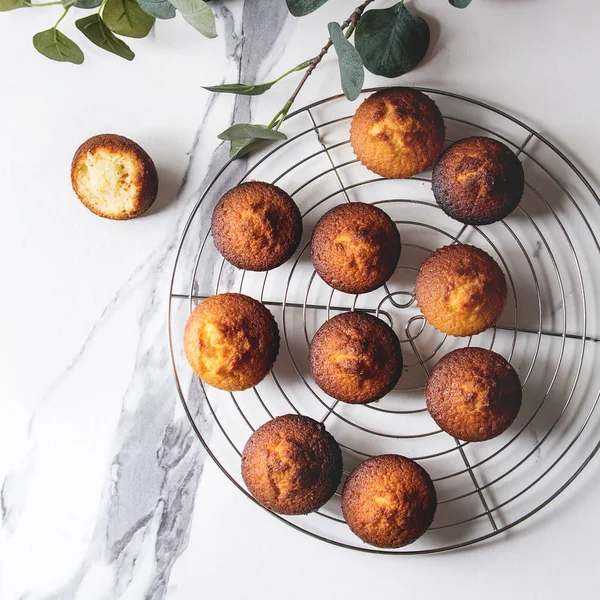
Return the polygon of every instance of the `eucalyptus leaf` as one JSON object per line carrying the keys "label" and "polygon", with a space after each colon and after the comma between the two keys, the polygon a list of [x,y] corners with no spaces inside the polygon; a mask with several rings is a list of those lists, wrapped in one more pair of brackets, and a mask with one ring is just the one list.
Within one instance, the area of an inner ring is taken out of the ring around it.
{"label": "eucalyptus leaf", "polygon": [[98,7],[102,4],[102,0],[79,0],[73,5],[77,8],[84,9],[93,9]]}
{"label": "eucalyptus leaf", "polygon": [[21,0],[0,0],[0,12],[4,12],[14,10],[20,8],[28,7],[29,4]]}
{"label": "eucalyptus leaf", "polygon": [[253,85],[248,85],[239,83],[237,84],[226,84],[214,86],[204,86],[204,89],[212,92],[223,93],[228,93],[244,95],[261,95],[270,89],[277,81],[273,81],[268,83]]}
{"label": "eucalyptus leaf", "polygon": [[81,64],[85,61],[83,53],[77,44],[55,28],[52,28],[38,33],[33,36],[33,45],[41,54],[52,60],[60,62],[69,62],[75,64]]}
{"label": "eucalyptus leaf", "polygon": [[138,3],[147,14],[158,19],[170,19],[175,17],[176,13],[175,7],[167,0],[137,0]]}
{"label": "eucalyptus leaf", "polygon": [[329,0],[286,0],[287,5],[289,10],[292,15],[297,17],[304,16],[315,11],[327,2]]}
{"label": "eucalyptus leaf", "polygon": [[249,140],[253,138],[269,140],[282,140],[287,139],[287,136],[281,132],[267,127],[263,125],[247,124],[235,124],[218,135],[218,138],[222,140],[233,141]]}
{"label": "eucalyptus leaf", "polygon": [[449,0],[450,4],[455,7],[461,9],[468,7],[472,0]]}
{"label": "eucalyptus leaf", "polygon": [[108,0],[103,10],[102,15],[104,22],[112,32],[128,37],[137,38],[141,38],[146,37],[154,25],[155,19],[146,13],[135,0]]}
{"label": "eucalyptus leaf", "polygon": [[430,38],[430,32],[429,27],[425,20],[413,14],[401,2],[387,9],[375,9],[367,11],[359,21],[356,29],[355,40],[356,48],[362,58],[364,66],[372,73],[390,78],[397,77],[410,71],[423,59],[429,46]]}
{"label": "eucalyptus leaf", "polygon": [[106,25],[98,13],[96,13],[87,17],[80,19],[75,22],[76,27],[94,44],[105,50],[130,61],[136,56],[127,44],[115,36]]}
{"label": "eucalyptus leaf", "polygon": [[230,158],[235,159],[241,158],[256,149],[268,143],[273,140],[268,140],[255,138],[245,139],[230,141]]}
{"label": "eucalyptus leaf", "polygon": [[212,38],[217,37],[215,16],[212,10],[204,0],[168,0],[174,7],[180,11],[185,20],[204,36],[208,38]]}
{"label": "eucalyptus leaf", "polygon": [[364,81],[364,69],[362,60],[357,50],[348,40],[345,36],[340,25],[335,22],[331,22],[328,26],[329,35],[338,56],[342,89],[346,97],[352,101],[358,97],[362,89]]}

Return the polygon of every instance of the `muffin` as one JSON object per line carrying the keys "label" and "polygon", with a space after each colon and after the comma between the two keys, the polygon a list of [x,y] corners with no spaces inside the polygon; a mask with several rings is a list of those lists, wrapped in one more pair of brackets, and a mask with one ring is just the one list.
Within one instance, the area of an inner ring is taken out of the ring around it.
{"label": "muffin", "polygon": [[333,398],[351,404],[364,404],[380,399],[393,389],[402,374],[403,362],[399,340],[394,332],[386,323],[372,315],[360,312],[347,312],[336,316],[324,323],[316,333],[310,347],[309,363],[312,376],[319,387]]}
{"label": "muffin", "polygon": [[500,355],[487,349],[470,347],[455,350],[444,356],[433,369],[425,388],[426,403],[429,412],[440,428],[457,439],[469,442],[477,442],[491,439],[503,433],[515,420],[521,407],[522,393],[519,378],[512,366]]}
{"label": "muffin", "polygon": [[515,209],[521,200],[524,189],[524,173],[522,165],[515,154],[503,143],[487,137],[471,137],[459,141],[448,147],[439,158],[433,170],[432,187],[435,198],[439,206],[452,218],[466,224],[475,225],[489,224],[503,219]]}
{"label": "muffin", "polygon": [[359,161],[370,170],[386,178],[406,178],[417,174],[430,167],[443,149],[445,134],[444,120],[435,102],[421,92],[408,88],[392,88],[375,93],[365,100],[358,108],[352,120],[350,132],[350,140],[355,154]]}
{"label": "muffin", "polygon": [[188,319],[184,334],[184,349],[188,362],[197,375],[208,384],[221,390],[236,391],[247,389],[257,384],[266,376],[273,366],[279,350],[280,340],[278,326],[273,316],[265,306],[256,300],[245,295],[233,293],[224,293],[210,297],[197,306]]}
{"label": "muffin", "polygon": [[359,294],[369,292],[379,287],[391,277],[395,270],[399,259],[401,246],[399,233],[394,223],[384,211],[370,204],[353,202],[336,206],[325,214],[318,222],[313,231],[311,243],[311,258],[316,271],[324,281],[332,287],[343,292]]}
{"label": "muffin", "polygon": [[422,314],[437,330],[452,336],[468,336],[477,334],[494,325],[502,313],[507,299],[507,287],[504,275],[497,263],[485,252],[477,247],[461,244],[457,244],[440,248],[431,254],[422,264],[417,275],[415,285],[415,296]]}
{"label": "muffin", "polygon": [[247,442],[242,455],[242,475],[245,483],[252,496],[263,506],[277,513],[292,515],[307,514],[320,508],[332,497],[340,482],[343,468],[341,450],[334,438],[326,431],[324,425],[302,415],[288,414],[269,421],[255,431]]}
{"label": "muffin", "polygon": [[403,456],[388,454],[373,457],[365,461],[354,470],[346,481],[342,495],[342,509],[344,517],[351,530],[364,541],[374,546],[384,548],[398,548],[416,541],[428,528],[433,520],[437,506],[437,498],[434,486],[427,472],[415,462]]}
{"label": "muffin", "polygon": [[80,200],[88,209],[97,215],[108,219],[123,220],[138,217],[149,209],[155,200],[158,189],[158,176],[154,163],[148,154],[135,142],[125,137],[113,134],[104,134],[91,137],[79,147],[74,156],[71,168],[72,187]]}
{"label": "muffin", "polygon": [[239,268],[254,271],[265,271],[278,267],[290,258],[298,248],[302,235],[302,218],[298,207],[287,193],[274,185],[256,181],[241,184],[227,192],[216,205],[212,218],[212,234],[216,248],[230,263]]}

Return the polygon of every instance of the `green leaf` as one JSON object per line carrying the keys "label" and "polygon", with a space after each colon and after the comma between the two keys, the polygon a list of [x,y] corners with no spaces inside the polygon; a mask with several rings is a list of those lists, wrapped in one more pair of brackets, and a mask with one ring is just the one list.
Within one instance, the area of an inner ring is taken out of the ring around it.
{"label": "green leaf", "polygon": [[105,50],[130,61],[136,56],[127,44],[115,36],[105,24],[99,14],[96,13],[87,17],[80,19],[75,22],[76,27],[94,44]]}
{"label": "green leaf", "polygon": [[28,7],[27,3],[21,0],[0,0],[0,12],[4,12],[14,10],[20,8]]}
{"label": "green leaf", "polygon": [[151,16],[160,19],[169,19],[174,18],[176,14],[176,10],[172,4],[167,0],[137,0],[138,3],[145,12]]}
{"label": "green leaf", "polygon": [[450,4],[455,7],[461,9],[468,7],[472,0],[449,0]]}
{"label": "green leaf", "polygon": [[220,140],[238,141],[251,139],[253,138],[269,140],[282,140],[287,139],[287,136],[281,132],[267,127],[263,125],[247,124],[235,124],[217,136]]}
{"label": "green leaf", "polygon": [[329,0],[286,0],[287,5],[290,12],[293,16],[297,17],[304,16],[316,10],[326,3]]}
{"label": "green leaf", "polygon": [[430,32],[429,27],[425,20],[413,14],[401,2],[387,9],[375,9],[367,11],[362,17],[358,23],[355,36],[355,45],[363,61],[364,66],[372,73],[391,78],[400,76],[412,70],[424,57],[428,49],[430,38]]}
{"label": "green leaf", "polygon": [[268,140],[255,138],[247,139],[236,140],[230,141],[230,158],[237,159],[242,157],[273,140]]}
{"label": "green leaf", "polygon": [[245,95],[259,95],[264,93],[281,80],[295,72],[301,71],[309,67],[313,63],[312,59],[303,62],[295,66],[273,81],[261,84],[249,85],[241,83],[233,84],[226,84],[214,86],[204,86],[204,89],[212,92],[221,93],[229,93]]}
{"label": "green leaf", "polygon": [[93,9],[98,7],[102,4],[102,0],[79,0],[73,5],[77,8],[84,9]]}
{"label": "green leaf", "polygon": [[254,85],[248,85],[239,83],[237,84],[226,84],[214,86],[204,86],[204,89],[212,92],[223,93],[228,93],[246,95],[261,95],[270,89],[277,81],[267,83]]}
{"label": "green leaf", "polygon": [[185,20],[204,36],[210,38],[217,37],[215,17],[213,11],[203,0],[168,0],[172,5],[180,11]]}
{"label": "green leaf", "polygon": [[75,64],[82,64],[84,61],[84,56],[79,46],[62,33],[54,28],[39,32],[33,36],[33,44],[36,50],[48,58],[60,62],[69,62]]}
{"label": "green leaf", "polygon": [[346,97],[352,101],[358,97],[362,89],[364,81],[364,69],[362,60],[357,50],[348,40],[345,36],[340,25],[334,21],[328,24],[329,34],[337,54],[338,55],[342,89]]}
{"label": "green leaf", "polygon": [[108,0],[103,10],[102,15],[104,22],[112,32],[128,37],[137,38],[142,38],[148,35],[154,24],[155,19],[142,10],[139,4],[134,0]]}

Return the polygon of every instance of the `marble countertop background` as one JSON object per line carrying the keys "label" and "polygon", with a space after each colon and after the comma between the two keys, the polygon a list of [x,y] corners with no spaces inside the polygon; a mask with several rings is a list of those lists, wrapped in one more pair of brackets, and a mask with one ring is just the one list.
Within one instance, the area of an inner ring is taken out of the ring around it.
{"label": "marble countertop background", "polygon": [[[600,461],[593,461],[567,492],[539,515],[495,542],[440,556],[402,558],[367,556],[328,546],[294,532],[254,506],[228,482],[206,456],[181,410],[170,366],[165,327],[168,287],[178,238],[201,189],[226,161],[227,149],[215,137],[235,119],[266,123],[294,88],[291,80],[262,97],[211,96],[200,86],[227,81],[262,81],[315,54],[326,40],[326,23],[346,18],[356,3],[334,0],[303,20],[289,16],[282,0],[226,0],[214,2],[220,38],[205,40],[179,19],[159,23],[148,39],[131,41],[137,56],[132,65],[86,44],[86,63],[79,67],[49,62],[34,51],[29,38],[56,19],[50,8],[0,14],[0,200],[4,206],[0,223],[0,355],[0,599],[7,600],[250,598],[364,597],[368,596],[476,598],[592,598],[597,594],[598,505]],[[506,109],[535,126],[571,157],[600,190],[600,125],[597,117],[600,5],[593,0],[475,0],[467,11],[454,10],[445,0],[411,0],[410,6],[427,17],[432,29],[432,47],[423,64],[398,81],[462,93]],[[134,138],[155,159],[161,180],[158,201],[145,217],[129,222],[112,222],[95,217],[79,204],[70,187],[69,166],[74,150],[87,136],[110,131]],[[335,63],[327,57],[301,93],[297,106],[340,91]],[[388,80],[368,76],[365,86],[388,84]]]}

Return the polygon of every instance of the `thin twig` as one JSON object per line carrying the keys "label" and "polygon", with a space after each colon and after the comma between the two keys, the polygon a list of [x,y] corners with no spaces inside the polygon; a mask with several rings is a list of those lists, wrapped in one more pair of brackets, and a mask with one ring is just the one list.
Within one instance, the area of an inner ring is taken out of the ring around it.
{"label": "thin twig", "polygon": [[[330,38],[318,55],[313,58],[310,62],[310,66],[308,67],[298,85],[284,106],[272,121],[271,125],[278,129],[282,123],[305,83],[319,63],[320,63],[332,45],[332,41]],[[342,30],[350,26],[353,31],[367,6],[375,0],[365,0],[360,6],[356,8],[347,20],[343,22],[341,26]]]}

